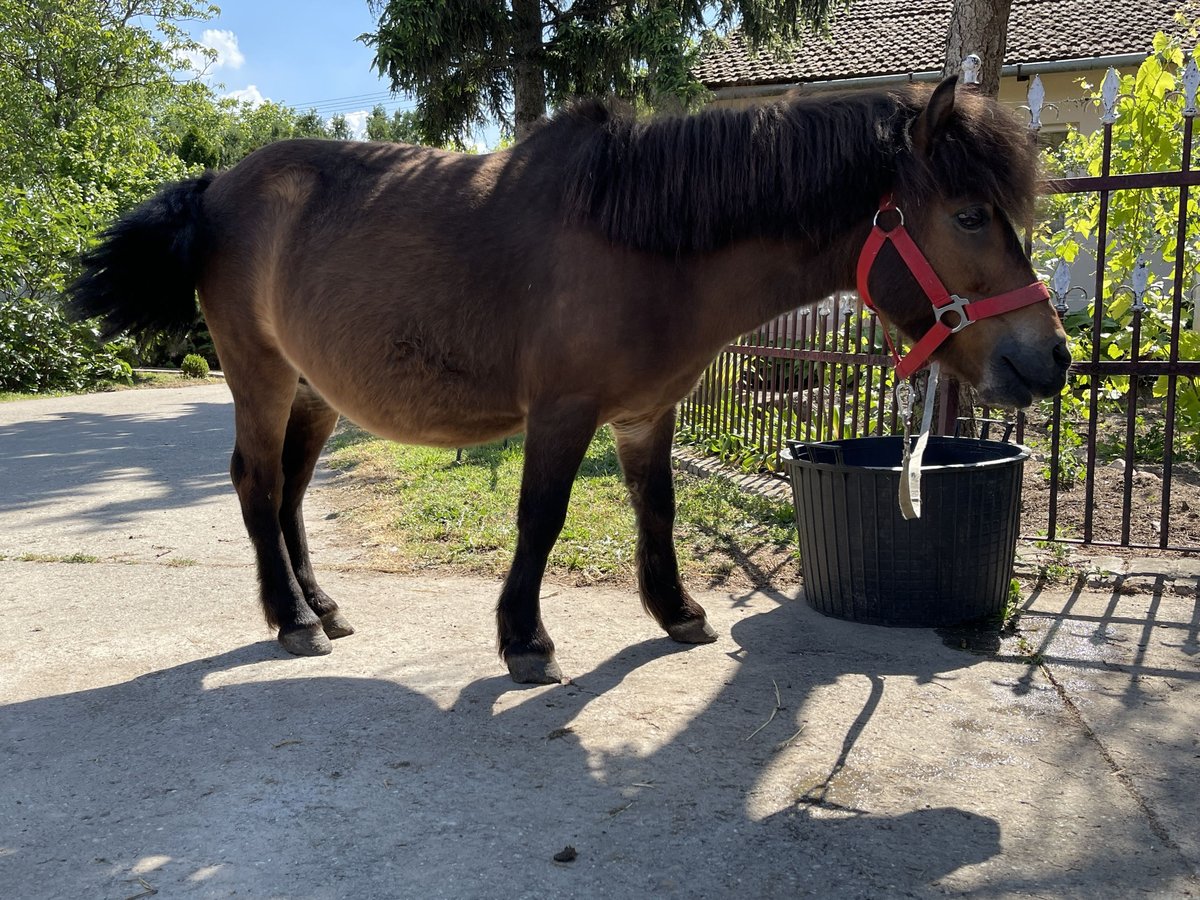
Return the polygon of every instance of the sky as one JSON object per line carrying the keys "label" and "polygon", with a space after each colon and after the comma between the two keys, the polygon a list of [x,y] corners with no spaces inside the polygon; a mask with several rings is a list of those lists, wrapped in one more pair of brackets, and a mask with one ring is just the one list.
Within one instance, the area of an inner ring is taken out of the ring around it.
{"label": "sky", "polygon": [[380,103],[389,111],[413,107],[412,98],[391,95],[388,81],[372,71],[373,50],[355,39],[362,33],[375,30],[376,23],[364,0],[217,0],[222,13],[211,20],[191,23],[187,30],[197,41],[217,51],[218,57],[205,76],[221,95],[232,95],[254,102],[266,99],[305,111],[314,107],[325,118],[342,113],[359,133],[370,109]]}

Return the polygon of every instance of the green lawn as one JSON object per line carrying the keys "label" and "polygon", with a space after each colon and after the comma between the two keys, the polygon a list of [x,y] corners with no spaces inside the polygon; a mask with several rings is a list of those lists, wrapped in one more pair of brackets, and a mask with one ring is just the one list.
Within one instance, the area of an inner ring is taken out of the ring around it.
{"label": "green lawn", "polygon": [[[522,440],[467,449],[458,463],[454,451],[399,445],[377,439],[350,425],[342,427],[331,443],[329,464],[350,476],[337,482],[347,495],[345,520],[371,545],[375,563],[402,571],[433,567],[499,576],[507,570],[515,544],[515,517],[522,462]],[[725,479],[676,474],[678,508],[676,535],[682,568],[692,584],[792,582],[798,579],[792,507],[747,494]],[[611,432],[606,428],[597,433],[577,477],[566,524],[548,563],[551,574],[580,583],[610,582],[633,583],[636,528],[621,476]]]}

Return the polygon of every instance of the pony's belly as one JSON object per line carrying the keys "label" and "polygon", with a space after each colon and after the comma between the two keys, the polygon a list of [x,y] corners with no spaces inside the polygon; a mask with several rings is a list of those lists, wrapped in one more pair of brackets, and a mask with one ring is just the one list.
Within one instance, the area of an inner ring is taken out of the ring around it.
{"label": "pony's belly", "polygon": [[410,387],[400,386],[390,390],[349,391],[344,384],[323,384],[320,379],[308,378],[310,384],[332,406],[361,427],[381,437],[403,443],[457,448],[499,440],[521,432],[524,428],[524,413],[516,408],[490,408],[423,386],[425,390],[415,391]]}
{"label": "pony's belly", "polygon": [[524,418],[507,416],[479,416],[461,422],[437,421],[415,422],[411,419],[371,422],[354,420],[373,433],[400,443],[452,448],[470,446],[492,442],[518,434],[524,430]]}

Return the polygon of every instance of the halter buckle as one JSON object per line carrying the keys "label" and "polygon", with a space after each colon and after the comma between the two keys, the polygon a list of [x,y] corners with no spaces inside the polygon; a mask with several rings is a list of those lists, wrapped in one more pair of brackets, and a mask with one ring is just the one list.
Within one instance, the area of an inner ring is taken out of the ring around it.
{"label": "halter buckle", "polygon": [[[936,321],[948,329],[951,334],[957,333],[973,322],[968,316],[966,308],[969,301],[957,295],[951,294],[948,302],[943,305],[934,307],[934,313]],[[943,321],[943,317],[948,313],[955,313],[959,319],[952,325]]]}

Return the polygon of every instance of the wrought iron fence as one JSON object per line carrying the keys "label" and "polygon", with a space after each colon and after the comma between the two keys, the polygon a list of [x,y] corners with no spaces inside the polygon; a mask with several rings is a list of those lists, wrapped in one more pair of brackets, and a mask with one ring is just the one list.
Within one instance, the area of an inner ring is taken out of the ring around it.
{"label": "wrought iron fence", "polygon": [[[1050,179],[1044,185],[1052,215],[1094,216],[1093,240],[1074,262],[1076,270],[1094,266],[1077,285],[1059,246],[1029,243],[1037,261],[1052,265],[1051,294],[1076,344],[1076,359],[1064,394],[1012,419],[1018,440],[1034,445],[1046,495],[1038,518],[1025,517],[1026,536],[1067,543],[1174,550],[1200,550],[1200,513],[1172,497],[1176,483],[1200,487],[1200,322],[1194,305],[1200,253],[1200,206],[1192,190],[1200,185],[1200,173],[1192,165],[1199,74],[1192,54],[1176,77],[1178,92],[1162,92],[1161,104],[1180,104],[1171,161],[1157,160],[1154,171],[1114,171],[1114,140],[1126,140],[1118,132],[1123,98],[1119,74],[1110,69],[1099,98],[1102,108],[1098,172]],[[850,292],[787,314],[736,340],[715,360],[680,410],[680,441],[699,444],[746,468],[777,470],[779,449],[789,440],[819,440],[896,433],[899,425],[882,325]],[[1159,229],[1157,256],[1119,231],[1113,211],[1135,192],[1150,192],[1158,211],[1174,210],[1174,222]],[[949,434],[959,426],[957,392],[953,385],[941,393],[936,431]],[[1029,125],[1034,136],[1042,126],[1043,92],[1036,76],[1029,90]],[[991,420],[991,410],[969,410],[967,418]],[[1133,259],[1120,281],[1113,261]]]}

